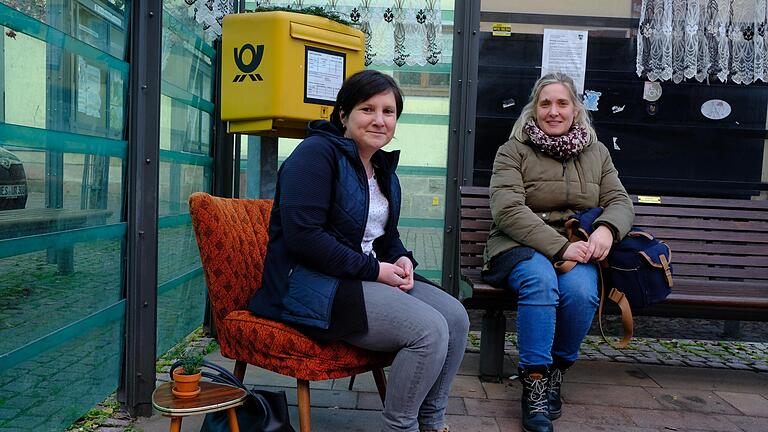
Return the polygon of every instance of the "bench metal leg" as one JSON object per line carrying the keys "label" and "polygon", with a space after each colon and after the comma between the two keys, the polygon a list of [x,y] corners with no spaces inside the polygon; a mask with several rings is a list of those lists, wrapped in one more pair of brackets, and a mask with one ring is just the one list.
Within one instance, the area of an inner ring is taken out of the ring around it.
{"label": "bench metal leg", "polygon": [[56,258],[58,269],[58,274],[70,274],[74,272],[74,254],[73,247],[68,247],[66,248],[58,249]]}
{"label": "bench metal leg", "polygon": [[47,249],[47,253],[46,260],[48,264],[57,264],[58,272],[60,274],[70,274],[74,272],[74,256],[73,247],[58,248],[51,248]]}
{"label": "bench metal leg", "polygon": [[503,368],[505,337],[506,319],[502,310],[486,310],[482,320],[481,342],[480,355],[480,375],[482,380],[500,382],[502,377]]}
{"label": "bench metal leg", "polygon": [[740,325],[741,321],[735,320],[725,320],[724,323],[722,337],[727,338],[735,338],[739,337],[741,332],[740,329]]}

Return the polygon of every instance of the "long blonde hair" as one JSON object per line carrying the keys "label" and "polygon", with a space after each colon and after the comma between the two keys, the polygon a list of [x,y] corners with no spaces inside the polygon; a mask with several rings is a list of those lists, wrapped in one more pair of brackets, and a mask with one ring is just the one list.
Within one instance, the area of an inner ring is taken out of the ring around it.
{"label": "long blonde hair", "polygon": [[527,121],[531,119],[536,120],[535,116],[536,106],[542,90],[546,86],[552,84],[562,84],[567,88],[572,102],[574,106],[574,124],[579,124],[585,128],[588,134],[589,142],[597,141],[597,135],[591,123],[590,116],[581,98],[577,96],[575,85],[572,79],[566,74],[559,72],[554,72],[542,76],[534,85],[531,93],[529,102],[524,106],[519,117],[513,126],[510,136],[510,138],[515,138],[522,142],[528,139],[528,135],[524,132],[523,127]]}

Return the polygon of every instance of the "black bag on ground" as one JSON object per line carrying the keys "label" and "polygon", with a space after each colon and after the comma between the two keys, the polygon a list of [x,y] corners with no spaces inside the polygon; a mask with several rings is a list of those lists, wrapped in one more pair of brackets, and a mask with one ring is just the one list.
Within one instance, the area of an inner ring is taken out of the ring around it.
{"label": "black bag on ground", "polygon": [[[236,412],[240,432],[295,432],[290,423],[287,401],[285,391],[272,391],[247,387],[226,369],[213,363],[204,360],[202,375],[214,382],[244,389],[248,394],[244,405],[237,407]],[[230,432],[226,410],[206,414],[200,432]],[[211,369],[217,373],[208,372],[205,368]]]}
{"label": "black bag on ground", "polygon": [[[639,309],[663,302],[671,292],[673,284],[672,276],[671,251],[668,245],[640,228],[632,227],[629,233],[618,243],[613,245],[606,259],[601,263],[600,300],[598,317],[601,334],[606,342],[610,343],[603,332],[602,323],[603,304],[606,297],[605,290],[606,286],[610,288],[607,297],[619,305],[624,329],[624,337],[616,346],[623,348],[627,346],[633,334],[633,326],[632,309]],[[566,224],[566,230],[570,241],[586,240],[592,231],[592,225],[602,212],[603,208],[592,208],[574,214]]]}

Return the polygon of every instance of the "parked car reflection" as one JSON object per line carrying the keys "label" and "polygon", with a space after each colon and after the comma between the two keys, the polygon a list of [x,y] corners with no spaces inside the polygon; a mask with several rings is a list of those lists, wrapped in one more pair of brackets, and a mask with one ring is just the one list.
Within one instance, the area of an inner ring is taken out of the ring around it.
{"label": "parked car reflection", "polygon": [[15,155],[4,148],[0,147],[0,210],[21,209],[25,207],[28,195],[25,171],[21,160]]}

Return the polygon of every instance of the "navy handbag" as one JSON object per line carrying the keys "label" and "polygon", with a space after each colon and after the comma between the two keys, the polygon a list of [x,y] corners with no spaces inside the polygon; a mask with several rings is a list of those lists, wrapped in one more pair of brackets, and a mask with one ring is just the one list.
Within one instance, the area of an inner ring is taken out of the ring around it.
{"label": "navy handbag", "polygon": [[[625,336],[615,345],[620,348],[626,347],[631,339],[633,332],[632,309],[639,309],[663,302],[671,292],[673,284],[671,258],[671,251],[668,245],[640,228],[632,227],[629,233],[619,242],[613,245],[607,257],[601,264],[601,291],[598,318],[601,333],[606,342],[610,343],[603,332],[602,319],[604,301],[606,296],[620,307]],[[574,214],[566,223],[566,232],[570,241],[586,240],[593,230],[593,222],[602,214],[603,208],[591,208]],[[561,262],[554,265],[561,271],[567,271],[573,265]],[[606,287],[610,287],[607,296],[605,293]]]}

